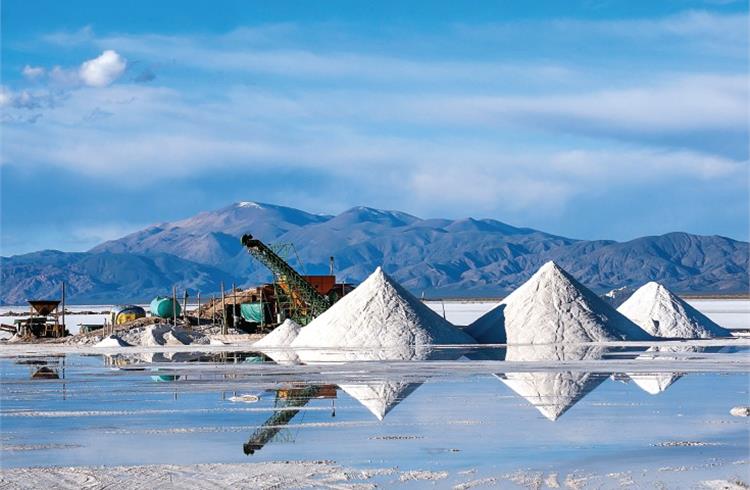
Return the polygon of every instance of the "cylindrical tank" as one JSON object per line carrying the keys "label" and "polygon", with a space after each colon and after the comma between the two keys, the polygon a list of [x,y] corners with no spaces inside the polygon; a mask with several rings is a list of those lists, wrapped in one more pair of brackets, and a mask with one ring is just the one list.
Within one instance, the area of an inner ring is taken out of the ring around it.
{"label": "cylindrical tank", "polygon": [[150,304],[150,310],[153,315],[162,318],[172,318],[176,311],[176,315],[179,316],[181,312],[181,308],[179,302],[175,303],[171,297],[156,296]]}
{"label": "cylindrical tank", "polygon": [[113,325],[120,325],[146,316],[146,312],[142,307],[135,305],[118,305],[113,308],[110,314],[110,320]]}

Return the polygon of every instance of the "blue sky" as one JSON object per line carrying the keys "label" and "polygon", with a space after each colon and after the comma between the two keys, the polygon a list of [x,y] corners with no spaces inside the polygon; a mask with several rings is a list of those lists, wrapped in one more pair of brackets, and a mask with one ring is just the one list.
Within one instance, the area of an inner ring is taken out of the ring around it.
{"label": "blue sky", "polygon": [[573,237],[623,239],[678,230],[748,240],[748,3],[718,1],[446,2],[123,2],[2,1],[2,120],[1,181],[2,255],[45,249],[81,250],[152,223],[173,220],[242,200],[278,203],[316,212],[337,213],[357,204],[406,211],[424,217],[487,217]]}

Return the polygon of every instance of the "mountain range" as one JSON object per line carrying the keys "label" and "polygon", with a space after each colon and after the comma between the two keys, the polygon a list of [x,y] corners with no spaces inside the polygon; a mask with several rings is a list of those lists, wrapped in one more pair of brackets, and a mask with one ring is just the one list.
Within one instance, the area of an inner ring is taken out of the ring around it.
{"label": "mountain range", "polygon": [[248,232],[270,244],[294,244],[283,248],[290,263],[307,274],[328,273],[330,256],[335,258],[335,272],[339,280],[358,283],[380,265],[390,275],[416,294],[448,296],[502,296],[524,282],[545,262],[552,259],[585,285],[598,292],[625,286],[636,287],[653,279],[678,292],[735,293],[749,291],[750,249],[749,243],[718,236],[704,236],[678,232],[639,238],[625,242],[567,238],[490,219],[423,219],[403,212],[356,207],[335,215],[314,214],[288,207],[252,202],[242,202],[175,222],[157,224],[115,240],[107,241],[86,252],[43,251],[2,258],[0,303],[21,304],[28,298],[59,297],[59,281],[66,280],[70,302],[99,303],[145,301],[156,295],[169,293],[173,286],[192,295],[198,290],[207,295],[218,291],[221,283],[246,286],[270,279],[269,272],[246,252],[238,238]]}

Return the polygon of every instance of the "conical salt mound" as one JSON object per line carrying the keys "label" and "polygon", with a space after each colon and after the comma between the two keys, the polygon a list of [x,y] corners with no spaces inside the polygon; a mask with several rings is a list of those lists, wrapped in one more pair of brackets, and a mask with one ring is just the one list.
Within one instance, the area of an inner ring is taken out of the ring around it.
{"label": "conical salt mound", "polygon": [[262,338],[253,344],[254,347],[287,347],[294,341],[299,334],[301,329],[300,325],[290,319],[286,319],[284,322]]}
{"label": "conical salt mound", "polygon": [[553,262],[547,262],[525,283],[504,299],[504,326],[508,343],[527,344],[590,342],[621,340],[650,340],[651,336],[614,309],[595,294],[579,283],[565,271]]}
{"label": "conical salt mound", "polygon": [[640,288],[626,301],[619,307],[618,311],[655,337],[662,337],[688,339],[721,337],[732,336],[730,331],[718,325],[674,294],[662,285],[655,282],[649,282]]}
{"label": "conical salt mound", "polygon": [[326,349],[347,349],[347,360],[367,359],[400,360],[418,360],[426,358],[433,350],[428,345],[445,344],[474,344],[474,339],[445,320],[393,280],[378,267],[365,281],[300,331],[292,344],[303,362],[327,361]]}
{"label": "conical salt mound", "polygon": [[364,406],[380,420],[382,421],[388,413],[419,387],[423,383],[411,382],[387,381],[380,383],[344,384],[338,386],[344,391]]}
{"label": "conical salt mound", "polygon": [[[543,415],[553,422],[557,419],[607,378],[607,374],[576,371],[550,371],[532,372],[510,372],[503,375],[495,375],[507,386],[530,403]],[[506,357],[506,362],[543,362],[556,363],[562,361],[585,361],[602,359],[607,349],[588,346],[564,345],[527,345],[523,346],[509,345]]]}
{"label": "conical salt mound", "polygon": [[125,347],[132,346],[117,335],[110,335],[104,338],[94,346],[97,347]]}
{"label": "conical salt mound", "polygon": [[503,344],[507,342],[505,326],[505,311],[506,305],[501,303],[486,313],[476,320],[465,329],[465,332],[470,335],[478,342],[482,344]]}
{"label": "conical salt mound", "polygon": [[261,339],[254,343],[253,347],[259,348],[259,350],[279,364],[293,364],[300,361],[296,353],[290,349],[290,345],[296,338],[301,330],[301,326],[290,319],[286,319],[283,323],[276,328]]}

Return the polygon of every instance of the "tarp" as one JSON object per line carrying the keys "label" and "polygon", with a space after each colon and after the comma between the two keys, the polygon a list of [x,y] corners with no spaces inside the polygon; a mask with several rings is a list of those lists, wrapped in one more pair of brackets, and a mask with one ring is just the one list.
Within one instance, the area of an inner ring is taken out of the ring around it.
{"label": "tarp", "polygon": [[242,318],[246,321],[254,323],[262,323],[265,321],[264,314],[264,304],[260,302],[255,302],[251,303],[242,303],[240,306],[240,311]]}

